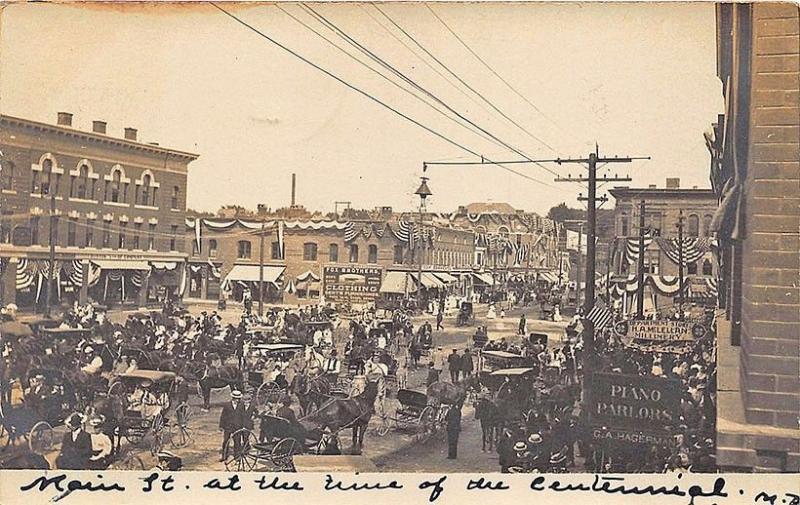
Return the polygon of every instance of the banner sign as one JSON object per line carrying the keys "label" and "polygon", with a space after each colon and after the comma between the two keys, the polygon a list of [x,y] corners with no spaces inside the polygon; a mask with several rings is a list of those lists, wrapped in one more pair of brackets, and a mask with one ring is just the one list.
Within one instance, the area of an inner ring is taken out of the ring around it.
{"label": "banner sign", "polygon": [[626,443],[665,446],[671,446],[673,442],[673,437],[668,433],[647,433],[628,430],[597,428],[592,428],[592,439],[601,444]]}
{"label": "banner sign", "polygon": [[655,443],[660,436],[656,435],[648,438],[646,434],[665,433],[664,429],[679,423],[681,394],[679,381],[661,378],[613,373],[594,373],[592,377],[588,418],[593,430],[599,430],[597,435],[592,435],[597,438],[624,441],[636,443]]}
{"label": "banner sign", "polygon": [[691,324],[686,321],[678,321],[658,320],[654,321],[642,320],[629,321],[629,331],[634,339],[640,340],[657,341],[690,341],[694,340]]}
{"label": "banner sign", "polygon": [[382,270],[376,267],[355,266],[325,266],[323,272],[323,286],[325,301],[338,303],[363,304],[373,302],[378,298],[382,275]]}

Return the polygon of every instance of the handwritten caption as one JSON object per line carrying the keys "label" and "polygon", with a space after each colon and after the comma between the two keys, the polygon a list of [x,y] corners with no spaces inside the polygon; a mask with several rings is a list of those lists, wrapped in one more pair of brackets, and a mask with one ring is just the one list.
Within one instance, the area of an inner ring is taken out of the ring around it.
{"label": "handwritten caption", "polygon": [[[188,474],[151,471],[136,476],[135,481],[129,478],[116,480],[118,474],[111,476],[98,473],[88,478],[66,473],[37,475],[18,487],[22,495],[47,494],[53,502],[87,493],[108,495],[109,499],[116,493],[140,494],[149,496],[177,494],[181,492],[200,493],[223,493],[252,492],[297,493],[310,489],[332,494],[371,493],[402,493],[405,501],[417,499],[419,503],[434,503],[455,490],[471,493],[515,493],[515,496],[554,495],[562,496],[570,494],[583,495],[629,497],[634,504],[644,497],[657,498],[673,498],[669,503],[685,503],[689,505],[721,505],[727,503],[746,503],[776,505],[800,505],[800,496],[794,490],[772,489],[744,490],[720,476],[712,476],[712,484],[695,482],[692,475],[677,474],[670,484],[642,484],[644,475],[637,475],[634,483],[624,476],[600,475],[516,475],[506,478],[491,476],[468,476],[464,479],[448,479],[447,475],[421,478],[408,474],[383,479],[375,474],[368,476],[356,473],[345,477],[328,474],[307,476],[291,476],[266,473],[224,474],[199,481]],[[727,476],[735,483],[735,476]]]}

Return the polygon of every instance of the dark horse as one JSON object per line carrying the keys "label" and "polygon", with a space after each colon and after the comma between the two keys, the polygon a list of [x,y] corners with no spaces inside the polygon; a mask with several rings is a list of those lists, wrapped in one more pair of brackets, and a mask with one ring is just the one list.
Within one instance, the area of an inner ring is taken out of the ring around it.
{"label": "dark horse", "polygon": [[487,446],[490,452],[493,448],[494,444],[497,440],[503,423],[500,408],[487,398],[481,398],[475,404],[475,419],[480,421],[482,433],[482,451],[487,451]]}
{"label": "dark horse", "polygon": [[352,428],[353,454],[360,454],[363,446],[364,434],[370,419],[374,412],[374,402],[377,395],[377,383],[368,382],[363,392],[353,398],[332,398],[321,406],[316,412],[300,419],[301,424],[309,431],[316,429],[329,429],[333,434],[348,428]]}
{"label": "dark horse", "polygon": [[189,363],[181,370],[180,375],[187,379],[196,379],[203,399],[203,410],[210,410],[210,395],[212,389],[221,389],[227,387],[234,389],[243,390],[244,380],[242,371],[238,367],[231,365],[225,365],[217,367],[213,367],[200,362]]}
{"label": "dark horse", "polygon": [[124,418],[125,410],[123,398],[117,395],[97,394],[94,398],[91,407],[95,413],[103,416],[105,421],[102,427],[102,432],[109,437],[112,443],[112,456],[118,456],[121,445],[121,438],[126,427],[124,424]]}
{"label": "dark horse", "polygon": [[296,396],[301,410],[301,415],[309,414],[313,408],[318,408],[331,397],[331,388],[329,382],[322,376],[309,378],[306,373],[296,373],[293,378],[289,388],[290,392]]}

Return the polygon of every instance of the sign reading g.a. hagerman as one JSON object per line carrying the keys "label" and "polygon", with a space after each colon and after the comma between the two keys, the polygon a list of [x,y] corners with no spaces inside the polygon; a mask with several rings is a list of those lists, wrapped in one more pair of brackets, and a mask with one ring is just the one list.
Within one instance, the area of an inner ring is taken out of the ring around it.
{"label": "sign reading g.a. hagerman", "polygon": [[660,320],[654,321],[639,320],[630,322],[629,333],[635,340],[660,341],[692,341],[694,338],[692,332],[691,323],[684,321],[670,321]]}
{"label": "sign reading g.a. hagerman", "polygon": [[[645,434],[664,434],[667,427],[677,424],[680,413],[680,381],[654,377],[606,373],[596,373],[592,376],[590,396],[589,422],[595,432],[593,436],[599,439],[610,439],[638,443],[651,443],[659,441],[661,437],[649,438]],[[625,432],[636,436],[624,436]]]}
{"label": "sign reading g.a. hagerman", "polygon": [[339,303],[362,304],[374,301],[379,295],[382,273],[381,268],[355,265],[351,266],[334,266],[324,266],[323,281],[324,296],[327,301]]}

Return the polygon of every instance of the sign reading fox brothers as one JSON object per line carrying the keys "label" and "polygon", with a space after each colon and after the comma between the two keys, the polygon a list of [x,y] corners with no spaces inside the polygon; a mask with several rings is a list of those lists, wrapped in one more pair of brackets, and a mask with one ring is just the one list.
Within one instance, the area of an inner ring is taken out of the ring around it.
{"label": "sign reading fox brothers", "polygon": [[325,266],[323,272],[323,291],[326,302],[343,303],[349,303],[355,305],[360,305],[375,301],[378,297],[381,284],[382,272],[381,268],[355,265],[349,266],[336,266]]}
{"label": "sign reading fox brothers", "polygon": [[610,441],[647,444],[658,444],[664,442],[669,436],[670,432],[669,428],[680,424],[680,381],[661,378],[611,373],[594,373],[592,378],[588,416],[593,438],[600,441]]}

